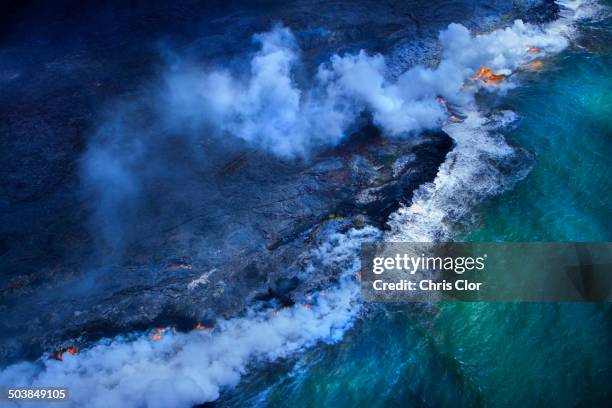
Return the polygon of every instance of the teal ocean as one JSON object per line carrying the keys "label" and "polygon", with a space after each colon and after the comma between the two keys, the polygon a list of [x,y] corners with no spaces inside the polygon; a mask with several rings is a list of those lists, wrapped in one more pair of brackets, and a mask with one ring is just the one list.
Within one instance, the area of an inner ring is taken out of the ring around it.
{"label": "teal ocean", "polygon": [[[372,306],[366,319],[359,321],[338,344],[314,346],[296,359],[253,369],[235,389],[226,391],[216,403],[220,406],[279,406],[374,407],[451,406],[540,407],[609,406],[612,396],[612,307],[606,304],[496,304],[474,304],[410,305],[390,307]],[[580,26],[581,36],[567,51],[543,62],[542,70],[523,74],[522,85],[493,101],[497,108],[513,110],[520,119],[505,135],[510,142],[531,152],[535,159],[530,173],[511,190],[486,202],[477,211],[477,220],[461,238],[467,241],[612,241],[612,22],[608,19]]]}

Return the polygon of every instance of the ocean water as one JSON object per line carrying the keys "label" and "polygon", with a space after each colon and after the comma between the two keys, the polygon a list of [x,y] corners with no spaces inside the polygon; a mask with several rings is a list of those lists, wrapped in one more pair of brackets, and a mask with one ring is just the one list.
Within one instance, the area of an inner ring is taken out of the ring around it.
{"label": "ocean water", "polygon": [[[313,348],[295,359],[253,369],[235,389],[226,391],[218,402],[219,406],[360,406],[367,407],[456,406],[608,406],[612,398],[612,308],[606,304],[548,304],[475,303],[466,304],[371,306],[366,318],[359,321],[339,343]],[[567,51],[545,61],[541,71],[520,73],[522,85],[500,96],[484,98],[491,108],[515,111],[518,119],[502,133],[510,144],[526,149],[534,158],[530,173],[510,190],[484,202],[475,210],[476,222],[463,231],[459,239],[469,241],[609,241],[612,237],[612,80],[612,27],[610,19],[580,24],[580,37]]]}

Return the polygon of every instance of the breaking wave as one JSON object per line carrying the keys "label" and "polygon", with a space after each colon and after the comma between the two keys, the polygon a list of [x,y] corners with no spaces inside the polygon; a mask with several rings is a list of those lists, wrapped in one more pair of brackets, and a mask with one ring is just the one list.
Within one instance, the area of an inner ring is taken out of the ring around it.
{"label": "breaking wave", "polygon": [[[456,142],[433,182],[418,189],[411,203],[401,208],[389,221],[390,231],[383,237],[380,231],[370,226],[332,235],[314,252],[324,267],[344,270],[338,286],[318,295],[311,303],[273,311],[251,311],[244,317],[218,321],[215,330],[163,334],[160,340],[154,341],[144,334],[103,340],[76,356],[66,355],[62,362],[45,357],[35,362],[24,362],[4,368],[0,373],[0,383],[18,386],[70,386],[71,406],[104,407],[111,406],[142,407],[188,406],[216,399],[223,388],[236,385],[250,364],[286,357],[320,341],[337,342],[356,319],[360,311],[359,288],[352,274],[359,269],[358,251],[361,242],[374,240],[425,241],[452,239],[456,223],[469,219],[471,209],[483,198],[508,187],[522,175],[506,168],[519,153],[487,124],[487,119],[479,113],[472,96],[484,85],[474,83],[468,89],[463,86],[480,66],[486,65],[496,72],[508,75],[535,57],[526,52],[527,47],[537,47],[539,58],[565,49],[571,31],[571,18],[580,14],[581,7],[566,10],[560,20],[539,28],[516,21],[512,27],[473,37],[465,27],[453,24],[439,36],[444,48],[439,66],[434,69],[414,67],[392,82],[385,78],[386,65],[382,56],[371,56],[363,51],[357,55],[336,56],[319,70],[319,79],[325,98],[321,106],[332,111],[323,113],[336,122],[327,135],[332,142],[341,136],[346,117],[365,107],[372,111],[375,121],[387,134],[396,135],[430,125],[444,117],[445,112],[434,100],[439,95],[460,106],[467,118],[461,123],[446,124],[444,129]],[[284,41],[292,41],[289,29],[277,28],[269,37],[261,36],[262,50],[254,61],[251,78],[245,82],[226,73],[198,73],[206,92],[201,87],[194,93],[183,87],[190,83],[183,74],[170,79],[174,103],[184,107],[192,120],[206,120],[228,132],[251,142],[278,150],[278,154],[291,156],[308,150],[313,129],[304,119],[313,107],[300,98],[315,98],[316,91],[302,92],[296,88],[288,76],[298,53],[294,47],[283,48]],[[217,105],[212,119],[200,110],[210,95],[228,102]],[[271,117],[275,104],[285,105],[278,120]],[[487,91],[498,91],[512,85],[511,77],[507,85],[487,87]],[[271,119],[265,128],[258,129],[258,117]],[[275,140],[297,134],[296,148],[288,140]],[[236,101],[229,90],[239,96]]]}
{"label": "breaking wave", "polygon": [[529,169],[526,153],[508,145],[501,134],[492,132],[486,127],[484,118],[475,110],[470,110],[468,118],[461,124],[455,124],[444,127],[444,131],[450,135],[455,143],[453,150],[449,152],[444,163],[440,167],[437,175],[433,182],[422,185],[414,194],[411,204],[400,208],[396,213],[392,214],[388,222],[390,229],[385,238],[390,241],[403,242],[424,242],[453,240],[456,226],[471,222],[474,206],[485,198],[499,193],[511,187],[513,183],[524,177]]}

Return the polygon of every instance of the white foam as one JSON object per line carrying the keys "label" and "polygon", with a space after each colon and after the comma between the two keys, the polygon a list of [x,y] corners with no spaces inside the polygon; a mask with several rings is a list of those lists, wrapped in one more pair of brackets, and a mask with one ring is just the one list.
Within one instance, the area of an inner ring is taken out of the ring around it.
{"label": "white foam", "polygon": [[510,186],[510,181],[516,179],[516,175],[510,178],[500,172],[497,164],[506,161],[515,154],[514,149],[509,146],[501,135],[488,132],[484,127],[485,119],[475,109],[466,111],[469,116],[463,123],[448,125],[444,129],[454,140],[455,146],[439,169],[436,177],[433,182],[422,185],[414,194],[411,204],[400,208],[397,212],[391,215],[388,223],[391,229],[386,236],[386,240],[400,242],[417,242],[448,241],[453,240],[456,224],[470,220],[474,205],[485,197],[499,193]]}

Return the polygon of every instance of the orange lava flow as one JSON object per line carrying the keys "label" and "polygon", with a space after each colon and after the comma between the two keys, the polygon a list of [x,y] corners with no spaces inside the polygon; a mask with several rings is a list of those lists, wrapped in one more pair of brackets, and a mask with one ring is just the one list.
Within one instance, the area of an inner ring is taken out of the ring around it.
{"label": "orange lava flow", "polygon": [[473,79],[477,80],[481,79],[485,83],[491,83],[496,84],[506,79],[506,75],[501,74],[499,75],[494,74],[489,68],[483,66],[474,76]]}
{"label": "orange lava flow", "polygon": [[63,361],[63,356],[65,352],[66,352],[72,355],[76,355],[79,353],[79,349],[77,347],[71,346],[63,350],[58,351],[55,357],[59,361]]}
{"label": "orange lava flow", "polygon": [[70,353],[72,355],[77,355],[79,352],[78,348],[71,346],[66,349],[66,352]]}
{"label": "orange lava flow", "polygon": [[529,64],[529,67],[530,69],[535,71],[540,70],[543,68],[543,62],[539,60],[536,60]]}

